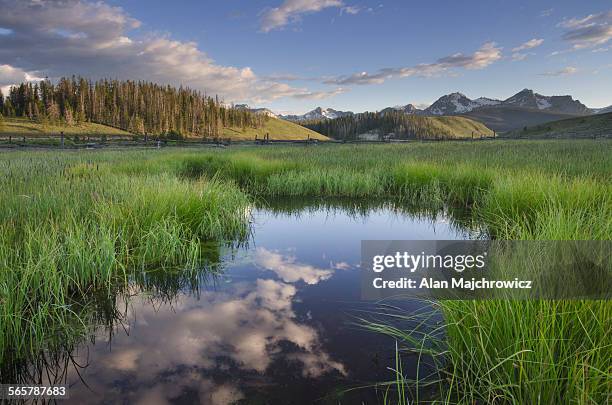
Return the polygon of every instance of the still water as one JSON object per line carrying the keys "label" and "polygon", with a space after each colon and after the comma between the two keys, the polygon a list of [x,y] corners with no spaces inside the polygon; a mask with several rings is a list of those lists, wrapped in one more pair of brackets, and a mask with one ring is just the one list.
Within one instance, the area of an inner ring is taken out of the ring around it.
{"label": "still water", "polygon": [[[389,338],[359,328],[357,318],[376,309],[377,303],[360,301],[360,243],[362,239],[464,239],[472,236],[443,213],[433,216],[409,214],[387,206],[354,210],[321,206],[297,210],[257,209],[253,212],[253,232],[247,246],[224,250],[221,258],[223,270],[215,276],[199,277],[196,285],[179,287],[173,294],[161,293],[163,289],[134,287],[128,296],[117,297],[117,320],[112,328],[98,327],[90,340],[73,350],[71,360],[64,370],[70,393],[69,403],[140,403],[144,404],[193,403],[217,404],[246,403],[250,404],[381,403],[382,393],[366,386],[395,378],[389,368],[394,365],[394,342]],[[425,304],[415,301],[405,300],[395,304],[407,311],[416,311]]]}

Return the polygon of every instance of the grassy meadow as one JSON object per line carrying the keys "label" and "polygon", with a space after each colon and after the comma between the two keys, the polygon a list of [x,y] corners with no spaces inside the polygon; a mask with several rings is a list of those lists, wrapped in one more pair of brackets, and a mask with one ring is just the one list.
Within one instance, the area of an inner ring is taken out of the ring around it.
{"label": "grassy meadow", "polygon": [[[154,267],[193,268],[201,264],[203,242],[234,240],[248,233],[248,207],[254,200],[284,197],[325,197],[386,199],[430,209],[449,207],[468,208],[475,220],[485,225],[492,236],[501,239],[558,240],[611,240],[612,232],[612,142],[604,140],[561,140],[557,141],[515,141],[416,143],[397,145],[331,145],[280,147],[235,147],[223,150],[80,151],[13,152],[0,154],[0,296],[0,356],[26,356],[50,344],[59,329],[79,326],[72,303],[94,292]],[[612,305],[605,301],[454,301],[437,303],[445,318],[444,334],[422,335],[380,324],[370,328],[397,338],[400,351],[417,349],[439,360],[438,382],[443,381],[444,398],[450,403],[605,403],[610,397],[612,345]],[[407,382],[399,380],[399,403],[407,400]]]}
{"label": "grassy meadow", "polygon": [[329,139],[329,138],[316,132],[295,123],[270,117],[266,120],[264,125],[259,128],[237,128],[227,127],[222,130],[221,137],[238,141],[243,140],[253,141],[257,137],[262,140],[267,133],[272,140],[296,140],[315,139],[324,141]]}
{"label": "grassy meadow", "polygon": [[458,138],[467,138],[483,136],[493,136],[495,133],[481,122],[464,117],[456,116],[440,116],[438,117],[426,117],[427,122],[434,128],[434,132],[442,134],[452,134],[453,137]]}
{"label": "grassy meadow", "polygon": [[[11,136],[14,142],[18,142],[22,137],[26,137],[31,143],[40,144],[39,138],[55,137],[55,144],[59,144],[59,133],[64,132],[66,145],[72,145],[75,136],[82,140],[86,138],[98,138],[105,137],[109,141],[116,139],[131,139],[137,135],[133,133],[109,126],[90,122],[78,122],[73,125],[67,125],[63,123],[53,124],[25,118],[4,118],[0,128],[0,140],[7,141]],[[267,133],[274,140],[303,140],[307,139],[328,140],[327,137],[294,123],[270,117],[258,128],[248,127],[244,128],[234,127],[225,127],[221,129],[220,138],[236,141],[252,141],[257,137],[262,140]],[[150,139],[156,139],[153,134]],[[143,138],[143,134],[138,137]],[[199,139],[189,137],[189,139]]]}
{"label": "grassy meadow", "polygon": [[24,137],[39,137],[58,136],[62,131],[68,137],[78,136],[81,137],[98,137],[102,136],[113,137],[132,137],[133,134],[123,130],[100,124],[92,123],[76,123],[73,125],[66,125],[62,123],[54,124],[42,122],[25,118],[9,118],[5,117],[0,128],[0,137],[4,138],[11,136],[14,138]]}

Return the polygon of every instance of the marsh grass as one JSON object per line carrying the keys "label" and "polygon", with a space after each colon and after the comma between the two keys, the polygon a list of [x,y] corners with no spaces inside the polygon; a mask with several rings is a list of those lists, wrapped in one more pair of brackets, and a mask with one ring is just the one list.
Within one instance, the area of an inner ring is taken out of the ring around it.
{"label": "marsh grass", "polygon": [[[202,252],[201,241],[236,237],[246,232],[249,199],[346,197],[365,199],[388,199],[431,209],[470,208],[474,221],[485,225],[489,234],[497,239],[572,240],[610,239],[612,232],[612,194],[609,186],[612,175],[612,141],[527,141],[416,143],[407,145],[244,148],[213,152],[175,151],[82,154],[11,154],[0,157],[0,168],[5,175],[0,179],[0,274],[1,308],[0,347],[26,352],[49,339],[57,330],[86,328],[86,320],[74,316],[76,299],[134,274],[134,269],[172,266],[188,269],[196,265]],[[420,384],[439,384],[442,402],[475,403],[605,403],[609,401],[612,348],[612,307],[608,301],[441,301],[435,309],[445,323],[433,331],[378,323],[371,324],[372,330],[389,335],[401,343],[398,354],[409,350],[433,361],[436,371],[409,382],[398,366],[394,383],[400,403],[413,400]],[[393,319],[423,325],[413,314],[399,313]]]}
{"label": "marsh grass", "polygon": [[85,329],[86,325],[76,314],[75,308],[93,292],[111,286],[116,283],[125,284],[130,278],[151,268],[180,268],[187,272],[203,265],[202,245],[206,242],[241,239],[247,236],[250,204],[246,195],[229,182],[179,179],[174,173],[126,174],[115,171],[107,162],[87,162],[79,155],[67,155],[57,158],[50,154],[10,156],[0,160],[1,179],[0,248],[0,357],[11,351],[11,356],[28,355],[55,340],[59,331],[74,330],[78,325]]}

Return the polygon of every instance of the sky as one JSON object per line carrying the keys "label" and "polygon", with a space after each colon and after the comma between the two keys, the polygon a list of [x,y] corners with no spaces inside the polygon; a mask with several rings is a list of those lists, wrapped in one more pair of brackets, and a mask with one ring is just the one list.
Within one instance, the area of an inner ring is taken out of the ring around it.
{"label": "sky", "polygon": [[104,0],[0,0],[0,86],[6,94],[7,86],[24,81],[75,75],[91,78],[137,79],[191,87],[234,103],[246,103],[253,107],[267,107],[278,113],[303,113],[319,106],[358,112],[411,103],[422,107],[451,92],[459,91],[471,98],[484,97],[505,99],[526,87],[545,95],[570,94],[592,108],[612,105],[612,5],[609,0],[572,1],[490,0],[475,1],[357,0]]}

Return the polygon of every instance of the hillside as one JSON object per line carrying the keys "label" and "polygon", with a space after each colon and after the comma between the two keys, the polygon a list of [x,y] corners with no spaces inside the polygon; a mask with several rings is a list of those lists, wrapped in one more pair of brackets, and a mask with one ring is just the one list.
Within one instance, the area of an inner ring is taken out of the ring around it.
{"label": "hillside", "polygon": [[580,138],[603,137],[612,138],[612,112],[603,114],[565,119],[528,127],[521,130],[516,130],[506,134],[509,137],[549,138]]}
{"label": "hillside", "polygon": [[43,124],[43,123],[25,118],[4,118],[2,124],[0,124],[0,137],[9,137],[7,136],[19,137],[23,136],[30,137],[42,137],[58,135],[62,132],[67,136],[87,136],[98,137],[102,136],[113,137],[131,137],[132,133],[108,126],[92,123],[78,123],[72,126],[62,125]]}
{"label": "hillside", "polygon": [[435,128],[441,133],[446,134],[450,134],[455,138],[469,138],[473,136],[493,136],[493,130],[492,130],[482,123],[465,117],[457,116],[442,116],[440,117],[425,117],[431,124]]}
{"label": "hillside", "polygon": [[312,130],[291,122],[280,119],[269,117],[264,123],[262,127],[258,128],[248,128],[244,131],[240,128],[223,128],[221,137],[226,138],[230,138],[233,140],[254,140],[256,135],[260,140],[268,133],[271,140],[301,140],[308,139],[329,140],[329,138]]}
{"label": "hillside", "polygon": [[532,126],[562,119],[576,117],[576,115],[557,112],[518,107],[484,107],[462,114],[462,116],[481,122],[489,128],[497,132],[505,132],[522,128],[526,126]]}
{"label": "hillside", "polygon": [[[70,126],[45,124],[24,118],[4,118],[3,124],[0,124],[0,138],[6,138],[10,136],[17,138],[24,136],[28,138],[58,136],[62,131],[68,137],[100,137],[105,136],[109,138],[132,138],[132,133],[104,125],[92,123],[80,123]],[[259,138],[263,138],[266,133],[270,133],[270,139],[292,140],[297,139],[307,139],[310,135],[310,139],[327,140],[328,138],[311,130],[290,122],[272,118],[265,120],[263,126],[259,128],[248,128],[244,131],[240,128],[223,128],[220,137],[235,140],[254,140],[256,133]],[[197,136],[191,139],[198,139]]]}
{"label": "hillside", "polygon": [[371,140],[386,137],[397,139],[449,139],[486,136],[492,136],[493,132],[483,124],[465,117],[455,116],[425,116],[409,114],[394,110],[386,112],[369,112],[356,114],[333,119],[327,119],[303,122],[302,125],[315,131],[335,139],[347,140],[358,139]]}

